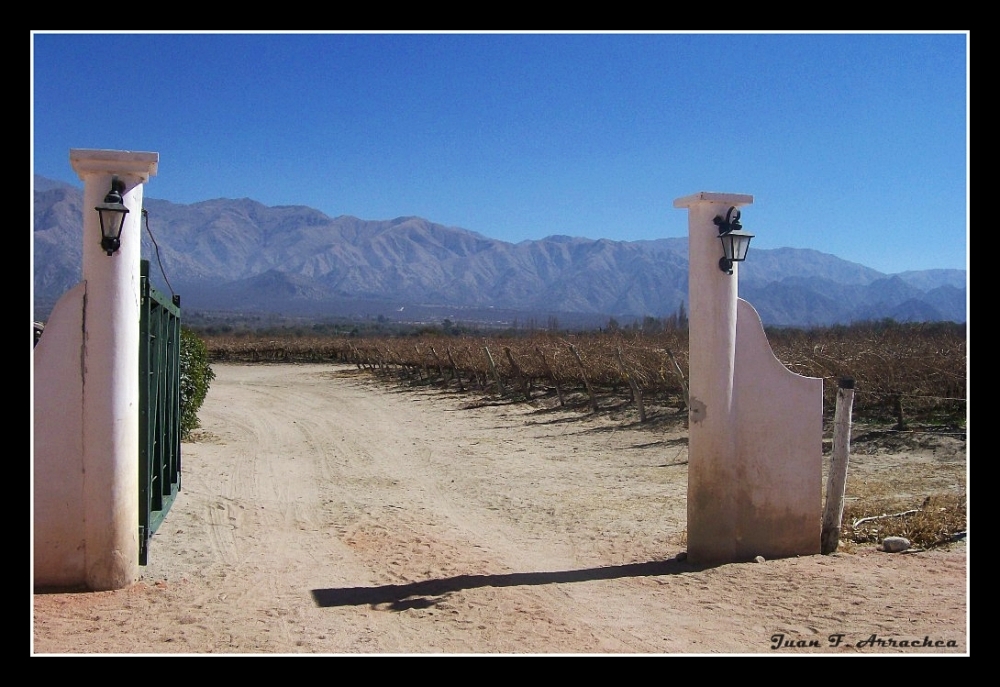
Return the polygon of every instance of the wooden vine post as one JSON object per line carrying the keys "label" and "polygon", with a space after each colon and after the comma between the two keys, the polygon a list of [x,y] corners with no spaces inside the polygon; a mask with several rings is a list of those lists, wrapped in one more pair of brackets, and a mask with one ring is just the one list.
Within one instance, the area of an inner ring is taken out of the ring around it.
{"label": "wooden vine post", "polygon": [[681,367],[672,351],[667,347],[666,351],[677,373],[682,389],[683,395],[684,409],[689,408],[689,386],[685,376]]}
{"label": "wooden vine post", "polygon": [[498,394],[501,396],[505,396],[506,394],[498,371],[494,360],[488,347],[484,345],[484,349],[489,363],[490,368],[496,382],[498,390]]}
{"label": "wooden vine post", "polygon": [[826,488],[826,500],[822,524],[821,545],[821,553],[828,554],[835,552],[839,545],[844,506],[844,500],[849,459],[851,431],[851,420],[855,381],[851,378],[842,378],[839,382],[834,421],[831,464],[829,470]]}
{"label": "wooden vine post", "polygon": [[526,401],[531,401],[530,394],[531,394],[530,383],[524,375],[520,367],[514,359],[509,347],[505,346],[504,345],[503,350],[512,368],[515,378],[521,387],[521,388]]}
{"label": "wooden vine post", "polygon": [[438,372],[438,376],[442,378],[442,382],[444,386],[447,386],[448,382],[447,374],[446,376],[443,366],[434,346],[430,345],[429,347],[436,364]]}
{"label": "wooden vine post", "polygon": [[645,422],[646,420],[642,391],[635,379],[633,372],[627,367],[622,354],[621,346],[619,344],[616,348],[616,357],[618,366],[621,374],[627,381],[630,387],[633,401],[636,405],[639,413],[640,422]]}
{"label": "wooden vine post", "polygon": [[387,345],[384,348],[383,356],[388,361],[386,369],[387,373],[391,369],[389,365],[395,365],[402,370],[404,374],[408,374],[408,370],[405,364],[394,351],[395,350]]}
{"label": "wooden vine post", "polygon": [[544,353],[538,345],[535,349],[541,359],[542,365],[549,377],[553,380],[560,406],[565,406],[564,398],[559,378],[557,376],[549,365]]}
{"label": "wooden vine post", "polygon": [[598,406],[596,396],[587,376],[584,364],[574,344],[567,342],[566,344],[574,356],[577,362],[581,372],[581,375],[590,398],[591,409],[594,413],[598,412]]}
{"label": "wooden vine post", "polygon": [[460,372],[453,358],[451,347],[449,345],[446,350],[447,355],[451,368],[452,373],[458,384],[460,393],[465,391],[465,386],[462,380]]}

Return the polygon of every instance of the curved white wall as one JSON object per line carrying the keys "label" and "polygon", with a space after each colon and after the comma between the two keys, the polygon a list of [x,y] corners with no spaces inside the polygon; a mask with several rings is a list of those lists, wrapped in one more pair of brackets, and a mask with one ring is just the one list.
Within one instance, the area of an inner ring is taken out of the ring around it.
{"label": "curved white wall", "polygon": [[822,431],[822,380],[802,377],[787,370],[773,354],[756,311],[738,296],[739,263],[734,264],[731,276],[718,267],[722,252],[714,217],[725,217],[729,208],[753,203],[753,196],[704,192],[677,199],[673,206],[689,210],[689,397],[688,560],[698,564],[750,560],[758,555],[773,557],[820,553]]}
{"label": "curved white wall", "polygon": [[33,563],[34,583],[39,586],[74,586],[83,584],[85,579],[85,536],[82,528],[84,492],[83,438],[82,349],[86,283],[81,282],[63,295],[56,304],[46,324],[44,332],[33,350]]}
{"label": "curved white wall", "polygon": [[822,508],[822,461],[823,379],[800,376],[790,371],[774,356],[758,314],[750,303],[739,298],[734,389],[734,403],[737,409],[736,461],[738,473],[733,496],[736,513],[736,558],[747,559],[759,555],[770,558],[820,553]]}

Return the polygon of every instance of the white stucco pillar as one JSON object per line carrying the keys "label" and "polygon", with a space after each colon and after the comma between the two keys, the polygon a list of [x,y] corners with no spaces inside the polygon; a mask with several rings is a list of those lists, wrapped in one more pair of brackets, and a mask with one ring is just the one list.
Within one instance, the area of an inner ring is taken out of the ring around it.
{"label": "white stucco pillar", "polygon": [[[139,352],[141,215],[144,183],[157,171],[158,153],[76,149],[70,151],[71,166],[84,183],[83,204],[83,278],[86,284],[81,361],[83,380],[83,502],[81,506],[85,552],[85,585],[94,591],[126,587],[139,578],[138,556]],[[129,210],[122,233],[120,250],[109,257],[100,244],[100,221],[95,207],[104,201],[114,175],[124,182],[123,202]]]}
{"label": "white stucco pillar", "polygon": [[688,559],[693,562],[734,560],[737,512],[729,488],[741,479],[736,454],[736,411],[734,405],[734,375],[739,263],[734,263],[731,276],[718,267],[723,251],[714,217],[725,217],[729,208],[751,204],[754,197],[747,195],[702,192],[674,200],[674,207],[689,209],[689,398]]}

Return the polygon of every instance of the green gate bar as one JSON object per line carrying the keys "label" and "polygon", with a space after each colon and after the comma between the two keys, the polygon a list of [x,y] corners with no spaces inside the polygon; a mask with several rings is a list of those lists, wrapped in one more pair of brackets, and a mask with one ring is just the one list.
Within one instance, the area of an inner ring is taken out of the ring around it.
{"label": "green gate bar", "polygon": [[170,300],[151,285],[149,278],[149,260],[141,260],[140,347],[140,363],[139,482],[139,565],[147,565],[149,540],[161,524],[181,486],[180,395],[180,348],[181,344],[180,299],[176,294]]}

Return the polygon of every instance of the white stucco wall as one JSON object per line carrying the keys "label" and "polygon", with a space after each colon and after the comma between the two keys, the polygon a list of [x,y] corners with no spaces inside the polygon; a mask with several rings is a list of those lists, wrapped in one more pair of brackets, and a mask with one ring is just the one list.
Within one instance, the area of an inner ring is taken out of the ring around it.
{"label": "white stucco wall", "polygon": [[[93,590],[121,589],[138,579],[138,523],[140,248],[143,184],[157,169],[158,153],[76,149],[70,151],[70,164],[83,181],[83,287],[78,294],[61,299],[38,344],[34,358],[34,489],[35,507],[34,578],[36,586],[81,585]],[[126,185],[121,199],[129,210],[122,230],[120,249],[109,257],[100,245],[100,222],[95,207],[104,201],[115,175]],[[62,426],[62,413],[72,407],[73,416]]]}
{"label": "white stucco wall", "polygon": [[728,207],[752,204],[752,195],[702,192],[676,200],[674,206],[689,209],[689,445],[688,496],[688,558],[694,562],[736,560],[736,503],[731,497],[733,487],[741,479],[735,459],[735,410],[733,390],[737,312],[736,305],[739,264],[734,265],[734,275],[723,273],[717,266],[723,250],[713,218],[726,215]]}
{"label": "white stucco wall", "polygon": [[60,298],[47,321],[44,332],[33,350],[33,566],[35,584],[41,586],[73,586],[83,584],[85,577],[85,536],[81,526],[84,488],[83,441],[82,347],[86,284],[82,281]]}
{"label": "white stucco wall", "polygon": [[722,248],[714,218],[726,215],[728,209],[753,203],[752,195],[701,192],[675,200],[674,206],[689,210],[689,401],[688,560],[695,563],[712,563],[820,553],[822,435],[822,379],[803,378],[784,367],[773,354],[756,310],[738,297],[739,263],[734,264],[732,276],[719,268]]}
{"label": "white stucco wall", "polygon": [[746,559],[759,555],[770,558],[821,553],[823,379],[800,376],[786,368],[773,354],[758,313],[748,301],[738,299],[738,310],[734,388],[734,404],[737,409],[736,452],[737,479],[734,493],[736,532],[736,559]]}

